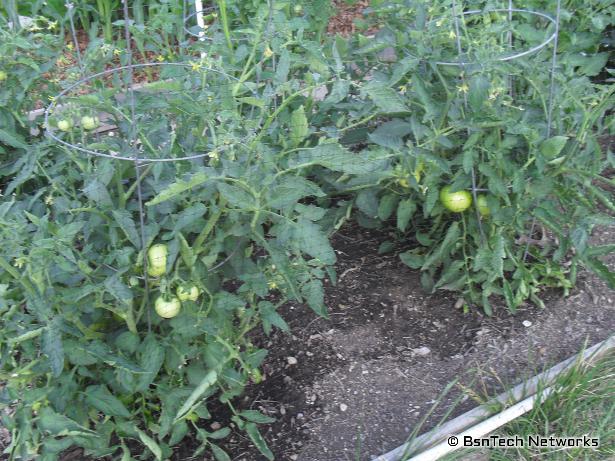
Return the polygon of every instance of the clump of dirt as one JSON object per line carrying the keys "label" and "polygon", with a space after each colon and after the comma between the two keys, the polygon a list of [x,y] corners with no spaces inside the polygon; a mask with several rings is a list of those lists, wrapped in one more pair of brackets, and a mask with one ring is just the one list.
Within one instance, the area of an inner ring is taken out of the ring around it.
{"label": "clump of dirt", "polygon": [[349,36],[356,32],[356,27],[355,20],[363,18],[363,12],[369,5],[369,0],[361,0],[349,3],[344,0],[334,0],[333,2],[337,13],[329,19],[327,30],[328,34],[339,34],[343,36]]}

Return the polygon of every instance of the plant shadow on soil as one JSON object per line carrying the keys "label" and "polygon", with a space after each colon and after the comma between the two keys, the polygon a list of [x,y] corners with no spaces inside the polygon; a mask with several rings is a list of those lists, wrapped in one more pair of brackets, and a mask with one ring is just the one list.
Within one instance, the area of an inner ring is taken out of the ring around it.
{"label": "plant shadow on soil", "polygon": [[[322,461],[369,460],[402,444],[439,397],[448,383],[458,378],[460,383],[439,404],[419,432],[435,427],[457,398],[462,398],[448,418],[458,415],[481,403],[479,398],[499,392],[578,352],[584,344],[591,345],[609,336],[615,329],[615,293],[589,273],[581,274],[578,288],[567,298],[554,291],[542,295],[547,308],[543,310],[528,305],[520,308],[516,315],[509,314],[503,304],[496,305],[494,317],[486,317],[476,310],[466,313],[454,307],[458,298],[455,293],[441,292],[431,295],[421,290],[418,272],[407,268],[394,254],[378,255],[378,245],[390,237],[386,232],[347,227],[334,237],[333,243],[338,257],[336,287],[328,284],[326,296],[330,319],[319,318],[305,305],[289,304],[280,312],[292,328],[290,334],[277,330],[267,337],[257,332],[253,342],[270,351],[263,367],[266,381],[249,387],[237,406],[255,409],[275,418],[275,423],[260,428],[277,460]],[[237,432],[223,445],[234,460],[257,461],[264,460],[245,436]],[[187,442],[176,454],[175,460],[189,460],[194,446]],[[601,243],[614,240],[613,229],[603,230],[594,237]]]}

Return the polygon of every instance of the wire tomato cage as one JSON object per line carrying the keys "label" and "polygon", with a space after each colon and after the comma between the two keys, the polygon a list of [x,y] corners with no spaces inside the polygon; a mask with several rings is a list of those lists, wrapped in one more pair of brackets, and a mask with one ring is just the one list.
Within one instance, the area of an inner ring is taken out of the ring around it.
{"label": "wire tomato cage", "polygon": [[[124,30],[127,64],[87,76],[80,52],[76,60],[83,77],[52,98],[44,113],[45,135],[69,152],[97,159],[108,159],[132,163],[134,170],[134,182],[130,187],[137,199],[139,239],[137,249],[141,252],[146,303],[149,293],[147,247],[149,243],[143,178],[155,165],[188,163],[203,168],[226,157],[234,158],[241,153],[249,152],[248,140],[254,137],[259,129],[262,118],[255,117],[240,121],[232,115],[234,110],[257,96],[253,86],[215,67],[193,62],[153,62],[133,63],[131,44],[130,20],[127,1],[123,0]],[[78,36],[73,23],[74,5],[67,3],[72,38],[76,51],[80,49]],[[230,260],[238,247],[228,251],[224,259],[207,269],[213,272]],[[148,327],[152,324],[148,308]]]}
{"label": "wire tomato cage", "polygon": [[[560,27],[561,0],[557,0],[555,7],[555,17],[543,12],[514,7],[512,0],[508,0],[507,7],[466,10],[455,0],[451,0],[451,14],[430,21],[428,25],[440,31],[440,35],[445,39],[439,42],[430,35],[431,49],[435,56],[432,62],[435,66],[458,70],[459,88],[463,89],[464,100],[463,104],[466,114],[468,109],[467,82],[467,72],[481,71],[499,63],[513,63],[517,60],[530,56],[552,45],[552,53],[549,74],[548,99],[545,116],[546,120],[545,137],[550,138],[553,126],[554,91],[557,62],[557,50]],[[499,17],[505,14],[506,20],[496,31],[504,35],[505,46],[500,46],[498,52],[482,49],[476,33],[472,34],[471,27],[475,21],[479,27],[478,36],[484,36],[484,31],[479,28],[485,24],[477,21],[492,15]],[[515,27],[519,17],[525,17],[528,22],[541,20],[544,31],[539,38],[535,37],[531,40],[526,40],[516,33]],[[474,164],[471,169],[471,192],[482,241],[486,240],[476,193],[489,190],[478,187]],[[444,42],[449,42],[454,38],[454,49],[447,54],[439,45]],[[508,74],[508,91],[511,98],[515,97],[513,89],[513,75]],[[536,221],[533,217],[530,232],[530,236],[534,233]],[[523,259],[528,258],[529,242],[525,249]],[[417,56],[412,50],[405,50],[409,56]],[[479,49],[472,49],[475,41],[479,44]],[[515,46],[518,42],[523,43],[521,47]],[[471,134],[470,126],[466,133]]]}

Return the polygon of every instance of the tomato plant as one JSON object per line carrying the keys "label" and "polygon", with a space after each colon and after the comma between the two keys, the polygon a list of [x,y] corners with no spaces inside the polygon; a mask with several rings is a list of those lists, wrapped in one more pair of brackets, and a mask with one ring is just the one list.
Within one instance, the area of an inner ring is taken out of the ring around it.
{"label": "tomato plant", "polygon": [[[563,20],[571,29],[563,32],[559,61],[565,69],[556,83],[557,114],[548,127],[549,72],[536,72],[537,61],[547,70],[552,55],[541,52],[530,59],[499,62],[488,57],[506,54],[508,43],[497,33],[507,21],[503,13],[469,15],[461,42],[465,60],[477,59],[481,66],[456,66],[435,64],[458,60],[456,36],[447,4],[419,2],[412,10],[403,8],[403,2],[381,2],[374,10],[373,20],[388,22],[370,42],[360,36],[353,39],[357,45],[343,59],[377,63],[377,77],[363,84],[363,92],[384,120],[362,138],[391,153],[394,159],[379,177],[370,177],[356,199],[361,224],[374,227],[394,216],[399,233],[417,243],[399,256],[409,267],[422,270],[422,284],[429,292],[440,289],[458,291],[465,302],[481,305],[489,315],[496,295],[502,296],[511,312],[528,299],[541,306],[540,293],[543,286],[557,286],[567,291],[573,282],[580,264],[597,272],[613,286],[615,277],[597,257],[613,249],[609,246],[590,249],[587,238],[594,225],[612,223],[613,203],[605,188],[613,181],[601,175],[610,162],[598,144],[601,134],[613,130],[613,120],[606,115],[613,102],[613,88],[589,79],[606,63],[607,55],[599,49],[600,36],[590,33],[597,25],[584,23],[585,32],[573,31],[565,11]],[[553,31],[526,15],[517,14],[515,36],[516,45],[532,47]],[[423,165],[421,181],[408,175],[392,184],[388,178],[399,178],[399,171],[414,171]],[[613,21],[613,15],[598,7],[600,29]],[[575,51],[586,54],[586,69],[573,66]],[[550,278],[540,272],[559,264],[558,277]],[[534,10],[552,12],[550,4],[532,1]],[[397,50],[393,62],[383,59],[383,49]],[[567,40],[587,32],[589,40],[582,44]],[[474,199],[472,189],[482,192]],[[576,115],[583,112],[583,123]],[[592,14],[589,8],[581,16]]]}

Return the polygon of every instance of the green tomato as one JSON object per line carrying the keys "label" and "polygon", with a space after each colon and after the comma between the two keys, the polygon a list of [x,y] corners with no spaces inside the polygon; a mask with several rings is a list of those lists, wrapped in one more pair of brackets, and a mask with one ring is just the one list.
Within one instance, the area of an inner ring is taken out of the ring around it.
{"label": "green tomato", "polygon": [[57,124],[59,130],[66,132],[70,131],[72,127],[72,123],[70,120],[64,119],[65,120],[60,120]]}
{"label": "green tomato", "polygon": [[6,72],[1,70],[0,71],[0,82],[7,80],[8,76]]}
{"label": "green tomato", "polygon": [[186,300],[195,301],[199,298],[200,292],[199,288],[194,285],[189,286],[178,286],[176,293],[180,301],[188,301]]}
{"label": "green tomato", "polygon": [[161,296],[156,299],[155,304],[155,310],[158,315],[163,318],[168,319],[175,317],[180,312],[181,308],[181,303],[179,299],[175,297],[170,298],[169,300],[166,300]]}
{"label": "green tomato", "polygon": [[298,4],[293,7],[293,11],[295,15],[299,16],[303,14],[304,10],[302,5]]}
{"label": "green tomato", "polygon": [[489,216],[490,214],[490,210],[487,203],[487,197],[484,195],[479,195],[477,198],[477,204],[479,212],[483,217]]}
{"label": "green tomato", "polygon": [[148,265],[147,272],[149,276],[154,277],[160,277],[166,273],[166,266],[156,266]]}
{"label": "green tomato", "polygon": [[150,267],[154,273],[161,275],[165,273],[167,263],[168,249],[167,245],[163,244],[154,244],[148,251],[148,274]]}
{"label": "green tomato", "polygon": [[99,125],[99,121],[98,117],[87,116],[83,116],[81,119],[81,126],[86,130],[92,130],[98,127]]}
{"label": "green tomato", "polygon": [[445,186],[440,193],[440,200],[444,207],[450,211],[458,213],[462,212],[466,210],[471,206],[472,202],[472,195],[467,191],[450,192],[450,186]]}

